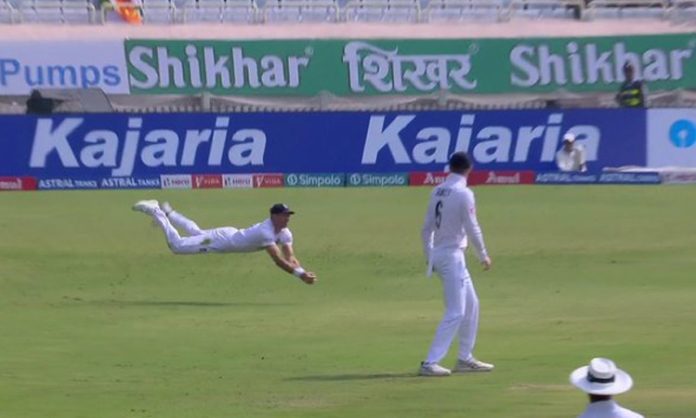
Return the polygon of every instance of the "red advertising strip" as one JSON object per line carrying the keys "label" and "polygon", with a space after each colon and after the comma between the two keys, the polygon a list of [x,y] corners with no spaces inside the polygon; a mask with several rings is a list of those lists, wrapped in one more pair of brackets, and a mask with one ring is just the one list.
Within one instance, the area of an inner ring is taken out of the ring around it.
{"label": "red advertising strip", "polygon": [[265,188],[284,187],[284,175],[276,173],[268,173],[264,174],[253,174],[253,187],[258,188]]}
{"label": "red advertising strip", "polygon": [[472,171],[468,177],[468,184],[472,186],[475,185],[504,185],[527,184],[535,184],[535,172],[531,171]]}
{"label": "red advertising strip", "polygon": [[222,188],[223,186],[222,175],[218,174],[197,174],[192,176],[192,183],[194,189],[199,189]]}
{"label": "red advertising strip", "polygon": [[0,191],[18,191],[37,190],[37,182],[36,178],[30,177],[0,177]]}
{"label": "red advertising strip", "polygon": [[410,172],[409,175],[409,186],[433,186],[441,184],[445,180],[449,173],[441,172]]}

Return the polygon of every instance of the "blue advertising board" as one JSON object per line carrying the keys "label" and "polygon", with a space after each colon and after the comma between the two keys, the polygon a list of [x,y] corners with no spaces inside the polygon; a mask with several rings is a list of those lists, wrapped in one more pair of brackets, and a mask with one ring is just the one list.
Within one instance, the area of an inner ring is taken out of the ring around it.
{"label": "blue advertising board", "polygon": [[[480,170],[530,170],[542,172],[555,170],[554,157],[565,133],[572,132],[585,148],[590,170],[597,171],[606,166],[644,165],[646,161],[645,111],[630,109],[597,109],[593,110],[543,110],[391,112],[290,112],[223,114],[80,114],[43,117],[26,115],[0,116],[0,176],[31,176],[41,179],[71,179],[96,181],[99,187],[154,187],[159,175],[183,173],[398,173],[414,171],[442,171],[450,154],[456,150],[467,150]],[[95,183],[81,183],[81,187],[89,187]]]}

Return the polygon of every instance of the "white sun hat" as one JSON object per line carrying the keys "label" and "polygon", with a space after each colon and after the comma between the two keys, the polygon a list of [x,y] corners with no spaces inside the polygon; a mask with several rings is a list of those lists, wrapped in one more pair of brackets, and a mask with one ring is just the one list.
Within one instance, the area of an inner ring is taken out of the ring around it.
{"label": "white sun hat", "polygon": [[569,132],[563,136],[563,142],[569,142],[573,143],[574,142],[576,138],[574,134]]}
{"label": "white sun hat", "polygon": [[614,395],[626,392],[632,387],[633,381],[629,374],[622,370],[617,368],[615,364],[612,360],[604,358],[595,358],[591,360],[589,365],[581,367],[573,371],[570,376],[570,381],[572,384],[588,394],[605,395]]}

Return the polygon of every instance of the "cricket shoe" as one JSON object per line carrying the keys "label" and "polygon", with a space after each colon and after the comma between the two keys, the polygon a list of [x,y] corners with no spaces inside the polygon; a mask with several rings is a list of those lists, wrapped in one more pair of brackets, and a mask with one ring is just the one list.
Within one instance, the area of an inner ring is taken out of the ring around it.
{"label": "cricket shoe", "polygon": [[442,377],[451,375],[451,371],[448,369],[443,367],[436,363],[428,363],[422,362],[419,371],[419,376],[429,376]]}
{"label": "cricket shoe", "polygon": [[453,367],[453,372],[457,373],[480,372],[489,372],[493,370],[495,366],[491,364],[480,361],[474,358],[467,360],[458,360],[454,368]]}
{"label": "cricket shoe", "polygon": [[165,201],[159,203],[159,207],[168,217],[170,213],[173,212],[173,209],[169,202]]}
{"label": "cricket shoe", "polygon": [[142,212],[146,214],[151,215],[159,209],[159,205],[157,200],[142,200],[137,202],[133,205],[132,210]]}

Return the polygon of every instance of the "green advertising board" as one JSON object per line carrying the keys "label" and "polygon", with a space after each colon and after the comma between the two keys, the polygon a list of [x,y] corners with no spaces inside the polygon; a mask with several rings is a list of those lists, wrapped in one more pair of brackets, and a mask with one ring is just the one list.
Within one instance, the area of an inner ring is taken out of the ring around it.
{"label": "green advertising board", "polygon": [[604,92],[617,90],[622,80],[622,66],[627,61],[631,62],[650,90],[671,90],[681,88],[696,88],[696,34],[640,36],[565,38],[489,39],[299,40],[234,41],[230,40],[127,40],[125,50],[131,94],[196,94],[206,91],[217,95],[312,96],[324,91],[340,96],[409,95],[427,94],[444,90],[457,94],[543,93],[562,90],[572,92]]}

